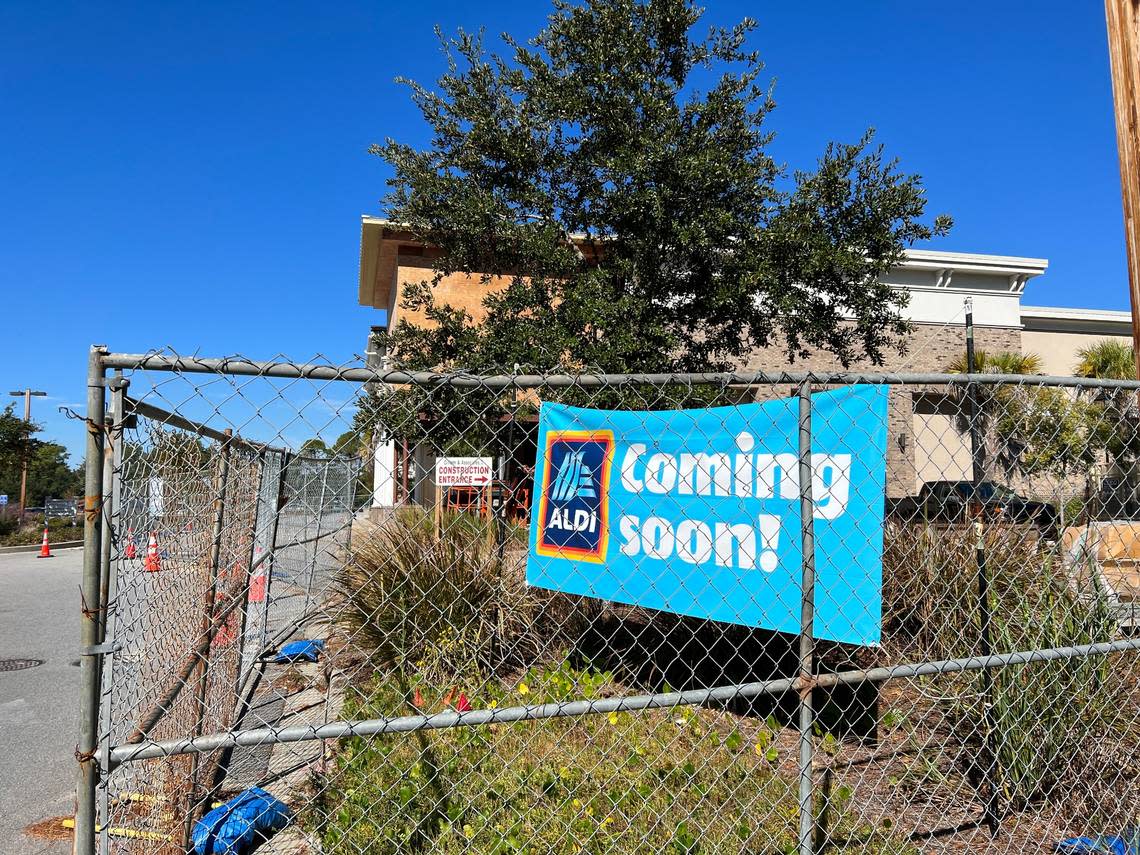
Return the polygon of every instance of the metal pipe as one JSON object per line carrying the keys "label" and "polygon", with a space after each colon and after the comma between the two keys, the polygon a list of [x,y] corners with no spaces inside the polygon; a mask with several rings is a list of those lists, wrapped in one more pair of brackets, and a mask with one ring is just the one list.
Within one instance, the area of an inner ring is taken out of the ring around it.
{"label": "metal pipe", "polygon": [[814,668],[814,602],[815,580],[814,511],[812,492],[811,423],[811,385],[806,380],[798,389],[799,414],[798,423],[798,448],[801,531],[801,607],[799,645],[799,679],[800,683],[798,724],[799,732],[799,855],[813,855],[815,830],[813,761],[814,757],[812,679]]}
{"label": "metal pipe", "polygon": [[96,843],[96,793],[99,769],[97,764],[99,701],[99,646],[103,616],[99,600],[100,594],[104,440],[103,429],[105,402],[104,378],[105,368],[102,360],[107,348],[94,344],[89,352],[87,389],[83,575],[81,583],[79,737],[76,753],[78,761],[75,837],[75,852],[79,855],[94,855]]}
{"label": "metal pipe", "polygon": [[284,453],[285,449],[277,449],[262,443],[251,442],[233,434],[231,429],[219,430],[148,403],[130,398],[125,398],[125,411],[131,415],[142,416],[157,422],[166,427],[175,428],[196,434],[204,438],[227,443],[232,446],[244,448],[256,453],[263,453],[267,451],[276,451]]}
{"label": "metal pipe", "polygon": [[[177,739],[121,745],[98,755],[111,768],[129,762],[188,753],[212,751],[231,746],[250,746],[397,733],[609,713],[628,712],[727,702],[764,695],[775,695],[802,689],[799,677],[727,685],[717,688],[579,701],[456,712],[337,722],[319,726],[301,725],[282,728],[270,727],[208,735],[195,739]],[[1140,637],[1127,640],[972,657],[817,675],[812,678],[813,687],[823,688],[947,674],[1140,650]]]}
{"label": "metal pipe", "polygon": [[957,374],[905,372],[732,372],[691,374],[657,373],[559,375],[509,375],[479,376],[474,374],[378,370],[324,365],[250,361],[242,359],[210,359],[194,357],[175,357],[146,354],[111,354],[104,359],[107,366],[129,369],[296,379],[300,378],[378,383],[512,389],[574,387],[590,387],[682,383],[686,385],[795,385],[807,381],[819,384],[927,385],[1003,384],[1140,390],[1140,381],[1066,377],[1045,375]]}
{"label": "metal pipe", "polygon": [[[109,633],[111,617],[110,605],[116,587],[112,560],[113,532],[117,514],[120,491],[118,485],[118,469],[121,464],[120,454],[124,389],[122,370],[117,370],[108,386],[111,390],[110,412],[105,420],[106,440],[103,472],[104,508],[102,516],[100,601],[102,616],[100,627],[100,644],[105,644]],[[111,706],[113,683],[114,656],[103,655],[98,658],[98,681],[101,690],[99,747],[110,747],[112,716]],[[102,820],[99,835],[99,850],[105,855],[110,851],[110,840],[108,829],[109,795],[105,784],[98,792],[98,817]]]}
{"label": "metal pipe", "polygon": [[[210,672],[210,651],[216,629],[214,614],[221,563],[221,556],[229,475],[229,458],[232,429],[226,429],[219,449],[218,470],[215,476],[214,505],[214,517],[209,555],[208,582],[201,624],[201,634],[204,639],[205,652],[197,664],[197,684],[194,734],[199,737],[203,733],[207,709]],[[188,847],[195,818],[195,806],[198,795],[199,756],[195,755],[191,762],[190,773],[190,790],[187,795],[185,820],[183,832],[183,845]]]}
{"label": "metal pipe", "polygon": [[[985,479],[985,438],[982,432],[982,412],[978,401],[976,385],[971,382],[967,387],[967,397],[972,468],[971,496],[965,510],[976,512],[975,531],[976,540],[975,553],[980,655],[988,656],[992,653],[991,632],[991,609],[985,549],[984,513],[980,501],[980,488]],[[997,835],[999,822],[999,795],[996,739],[997,725],[993,702],[993,674],[987,670],[982,674],[983,690],[984,741],[982,779],[984,794],[984,817],[992,837]],[[967,298],[965,318],[966,328],[966,357],[968,373],[973,377],[977,369],[971,297]]]}

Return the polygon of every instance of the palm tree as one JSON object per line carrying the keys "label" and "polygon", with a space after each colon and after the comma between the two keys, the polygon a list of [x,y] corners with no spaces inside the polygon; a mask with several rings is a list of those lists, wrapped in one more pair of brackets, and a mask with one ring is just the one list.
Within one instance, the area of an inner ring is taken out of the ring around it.
{"label": "palm tree", "polygon": [[1094,344],[1078,350],[1079,360],[1072,369],[1075,377],[1122,380],[1136,380],[1136,367],[1133,348],[1126,342],[1114,339],[1103,339]]}
{"label": "palm tree", "polygon": [[[998,446],[997,458],[1007,470],[1020,455],[1021,444],[1016,442],[997,442],[995,427],[1010,399],[1009,387],[992,384],[979,384],[974,387],[973,399],[976,409],[972,416],[964,389],[957,392],[959,414],[956,419],[958,430],[964,434],[969,432],[972,420],[977,426],[981,443],[978,453],[985,480],[992,480],[995,455],[991,455],[991,446]],[[1041,373],[1041,358],[1035,354],[1004,351],[992,352],[974,350],[974,373],[1004,375],[1032,375]],[[950,373],[969,374],[967,353],[963,351],[947,368]]]}
{"label": "palm tree", "polygon": [[[1109,511],[1117,514],[1135,504],[1136,492],[1134,462],[1140,454],[1140,425],[1137,420],[1136,393],[1126,389],[1095,389],[1094,400],[1099,402],[1102,431],[1106,434],[1104,444],[1108,456],[1107,463],[1113,464],[1118,473],[1113,477],[1122,478],[1125,483],[1113,490],[1110,496],[1101,495],[1113,506]],[[1137,376],[1134,349],[1129,343],[1118,339],[1103,339],[1078,351],[1079,361],[1074,365],[1073,372],[1076,377],[1117,380],[1135,380]]]}
{"label": "palm tree", "polygon": [[[992,353],[982,350],[976,350],[974,363],[975,369],[974,373],[1020,375],[1032,375],[1041,374],[1042,364],[1041,359],[1037,354],[1002,351]],[[950,373],[969,373],[967,363],[967,354],[963,352],[947,367]]]}

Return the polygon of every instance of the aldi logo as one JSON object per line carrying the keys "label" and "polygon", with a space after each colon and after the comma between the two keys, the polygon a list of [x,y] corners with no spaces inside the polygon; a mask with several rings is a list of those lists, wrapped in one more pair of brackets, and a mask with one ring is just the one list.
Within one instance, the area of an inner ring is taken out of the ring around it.
{"label": "aldi logo", "polygon": [[614,446],[613,432],[608,430],[595,431],[551,431],[547,433],[544,454],[543,481],[539,503],[537,553],[544,556],[572,558],[600,563],[605,559],[609,530],[609,506],[608,485]]}

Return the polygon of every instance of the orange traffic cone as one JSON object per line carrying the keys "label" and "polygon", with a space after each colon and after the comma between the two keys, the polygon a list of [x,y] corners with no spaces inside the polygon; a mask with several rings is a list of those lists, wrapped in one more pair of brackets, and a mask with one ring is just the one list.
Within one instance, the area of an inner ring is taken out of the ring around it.
{"label": "orange traffic cone", "polygon": [[137,549],[135,535],[132,528],[128,530],[127,541],[124,556],[127,559],[137,559]]}
{"label": "orange traffic cone", "polygon": [[159,552],[156,535],[153,531],[150,534],[146,554],[144,560],[144,569],[148,572],[159,572],[161,569]]}
{"label": "orange traffic cone", "polygon": [[52,558],[53,556],[50,550],[48,528],[45,526],[43,533],[42,543],[38,558]]}

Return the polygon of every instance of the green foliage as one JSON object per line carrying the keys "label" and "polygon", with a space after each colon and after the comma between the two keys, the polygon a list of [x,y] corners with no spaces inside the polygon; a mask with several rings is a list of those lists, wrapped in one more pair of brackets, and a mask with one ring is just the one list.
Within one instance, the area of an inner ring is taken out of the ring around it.
{"label": "green foliage", "polygon": [[[395,171],[386,200],[387,216],[443,252],[433,260],[434,277],[404,287],[404,308],[433,322],[428,328],[401,321],[382,343],[394,365],[412,368],[510,367],[694,371],[727,368],[756,347],[777,343],[792,359],[820,347],[846,363],[865,354],[878,363],[908,328],[900,315],[906,295],[878,281],[910,244],[949,230],[948,217],[924,224],[925,198],[919,177],[902,173],[865,134],[857,143],[827,145],[814,170],[786,174],[767,152],[773,135],[765,124],[775,105],[758,55],[745,44],[756,25],[751,19],[695,36],[702,10],[687,0],[593,0],[577,5],[557,0],[545,30],[525,43],[505,35],[509,56],[487,54],[481,36],[463,32],[443,42],[450,66],[434,87],[407,82],[433,136],[425,151],[391,140],[373,148]],[[467,312],[435,300],[434,284],[452,272],[501,277],[502,288],[485,299],[486,319],[477,324]]]}
{"label": "green foliage", "polygon": [[[379,855],[420,852],[459,855],[470,853],[594,853],[612,855],[658,851],[695,853],[794,852],[797,830],[796,781],[755,750],[754,722],[738,722],[728,713],[697,707],[441,730],[343,742],[328,777],[317,782],[321,795],[307,818],[327,850]],[[550,703],[577,696],[600,697],[618,690],[610,675],[564,664],[533,670],[507,684],[491,683],[471,701],[473,708]],[[347,701],[346,717],[367,718],[411,712],[408,692],[419,690],[423,712],[439,712],[452,692],[412,676],[407,682],[379,677],[369,689]],[[831,805],[835,838],[845,840],[844,852],[912,854],[917,850],[904,841],[857,827],[843,797]]]}
{"label": "green foliage", "polygon": [[[1123,389],[1089,390],[1089,397],[1098,403],[1102,411],[1107,433],[1105,444],[1109,452],[1121,468],[1127,470],[1140,455],[1140,425],[1137,420],[1134,391]],[[1074,375],[1081,377],[1120,380],[1136,380],[1136,371],[1133,348],[1127,343],[1113,339],[1105,339],[1078,351],[1079,361],[1074,367]]]}
{"label": "green foliage", "polygon": [[[993,478],[999,468],[1006,474],[1016,472],[1027,475],[1043,473],[1061,476],[1087,468],[1097,462],[1098,456],[1112,441],[1114,419],[1102,403],[1073,398],[1065,389],[1035,385],[1030,378],[1024,385],[975,385],[972,391],[976,410],[972,416],[968,394],[963,389],[956,392],[960,408],[957,428],[967,434],[973,420],[982,439],[981,459],[987,478]],[[975,373],[1030,376],[1041,373],[1041,357],[1031,353],[975,351]],[[968,373],[967,359],[964,352],[946,368],[952,373]]]}
{"label": "green foliage", "polygon": [[[974,350],[974,373],[1006,375],[1028,375],[1041,374],[1041,358],[1037,354],[1005,351],[993,352]],[[947,366],[947,370],[952,373],[969,373],[967,355],[964,351]]]}
{"label": "green foliage", "polygon": [[338,620],[357,645],[371,653],[373,663],[382,670],[403,669],[417,663],[440,675],[475,674],[528,664],[577,636],[592,609],[590,602],[526,586],[521,545],[526,534],[513,527],[508,532],[508,547],[501,558],[485,522],[468,514],[444,515],[438,538],[430,516],[410,510],[401,512],[395,521],[356,543],[349,561],[337,572],[336,589],[342,602]]}
{"label": "green foliage", "polygon": [[1063,476],[1073,471],[1082,471],[1097,463],[1100,453],[1111,440],[1111,426],[1104,416],[1104,408],[1101,404],[1073,398],[1065,389],[1034,386],[1007,388],[1000,397],[1001,406],[995,414],[994,431],[1000,446],[999,457],[1005,471],[1017,471],[1028,475],[1043,473]]}
{"label": "green foliage", "polygon": [[5,465],[9,465],[14,461],[18,462],[30,453],[33,443],[32,437],[40,428],[34,423],[27,422],[16,415],[14,405],[8,404],[0,413],[0,459]]}
{"label": "green foliage", "polygon": [[70,466],[68,453],[62,445],[41,440],[34,436],[42,429],[35,423],[29,423],[16,416],[13,406],[9,405],[0,412],[0,493],[8,493],[10,503],[18,502],[23,460],[28,461],[27,506],[41,506],[46,498],[71,498],[82,493],[82,474]]}
{"label": "green foliage", "polygon": [[319,458],[328,458],[336,456],[349,457],[358,455],[362,447],[361,438],[356,430],[351,429],[338,436],[331,446],[318,436],[306,440],[298,450],[299,455]]}
{"label": "green foliage", "polygon": [[[1130,700],[1125,700],[1135,675],[1118,669],[1109,657],[1089,657],[1005,667],[967,675],[937,677],[934,683],[958,740],[965,745],[981,745],[986,726],[983,707],[987,678],[992,678],[997,750],[995,769],[1005,802],[1015,811],[1066,788],[1076,757],[1085,756],[1092,776],[1109,774],[1091,754],[1092,748],[1130,720]],[[884,539],[884,646],[904,661],[954,658],[979,652],[979,611],[974,536],[967,526],[957,530],[904,525]],[[1061,558],[1011,531],[992,528],[987,534],[985,550],[990,596],[992,650],[1000,653],[1104,642],[1112,639],[1117,627],[1095,585],[1086,580],[1080,586]],[[917,767],[911,771],[926,781],[945,773],[941,769]],[[979,754],[978,770],[986,763]],[[1117,709],[1128,711],[1122,719]]]}
{"label": "green foliage", "polygon": [[329,456],[330,450],[324,441],[318,437],[314,437],[305,441],[298,450],[299,455],[311,457],[324,458]]}
{"label": "green foliage", "polygon": [[73,498],[82,494],[82,470],[78,467],[72,468],[69,463],[69,454],[62,445],[48,442],[41,442],[36,445],[28,466],[28,504],[42,506],[46,498]]}
{"label": "green foliage", "polygon": [[335,441],[331,449],[331,453],[335,455],[348,456],[358,456],[362,448],[362,443],[361,438],[357,431],[351,429],[342,433]]}
{"label": "green foliage", "polygon": [[[994,671],[992,700],[996,722],[997,770],[1004,797],[1016,811],[1074,782],[1066,777],[1075,757],[1131,719],[1131,712],[1121,718],[1117,706],[1126,699],[1109,657],[1097,656],[1002,668]],[[1009,598],[993,613],[993,642],[995,651],[1045,649],[1112,641],[1117,626],[1102,596],[1083,599],[1074,594],[1066,579],[1046,570],[1035,585],[1021,590],[1020,595]],[[974,684],[983,691],[985,678],[980,674]],[[976,712],[971,721],[981,728],[981,714]]]}
{"label": "green foliage", "polygon": [[1078,361],[1072,369],[1075,377],[1123,380],[1136,380],[1136,367],[1133,349],[1128,343],[1115,339],[1105,339],[1078,350]]}
{"label": "green foliage", "polygon": [[0,516],[0,546],[12,546],[40,544],[45,523],[50,530],[50,538],[53,545],[66,541],[82,540],[83,535],[83,524],[81,520],[54,518],[45,522],[42,514],[26,516],[23,528],[17,528],[17,516],[12,513]]}

